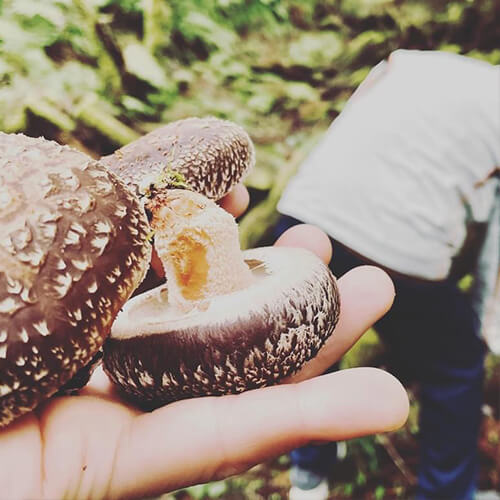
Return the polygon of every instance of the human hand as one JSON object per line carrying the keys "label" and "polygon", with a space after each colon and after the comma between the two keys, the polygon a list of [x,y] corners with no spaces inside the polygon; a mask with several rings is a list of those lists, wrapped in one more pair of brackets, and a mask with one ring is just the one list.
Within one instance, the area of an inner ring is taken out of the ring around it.
{"label": "human hand", "polygon": [[[407,396],[398,381],[383,371],[366,368],[343,371],[311,379],[339,358],[369,326],[387,311],[393,299],[392,283],[382,271],[372,267],[362,267],[349,272],[339,280],[342,308],[340,319],[333,335],[317,356],[286,384],[251,391],[238,395],[202,398],[180,401],[145,414],[123,402],[101,370],[97,371],[89,384],[78,396],[53,398],[33,412],[24,416],[0,432],[0,480],[5,498],[134,498],[157,494],[192,484],[218,479],[240,472],[255,464],[311,441],[338,440],[395,429],[405,422],[408,410]],[[329,242],[322,233],[310,226],[299,226],[284,234],[278,243],[296,246],[306,240],[310,249],[328,253]]]}

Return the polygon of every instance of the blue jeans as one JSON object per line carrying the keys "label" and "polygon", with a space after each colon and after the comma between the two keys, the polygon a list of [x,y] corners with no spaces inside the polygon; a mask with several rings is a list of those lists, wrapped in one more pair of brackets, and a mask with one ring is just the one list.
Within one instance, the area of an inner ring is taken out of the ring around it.
{"label": "blue jeans", "polygon": [[[484,343],[477,334],[478,322],[467,295],[458,289],[456,281],[451,279],[438,282],[418,281],[387,270],[394,282],[396,290],[396,297],[392,308],[375,326],[376,331],[389,348],[394,364],[394,373],[404,380],[410,378],[420,383],[420,461],[417,491],[417,499],[462,500],[473,499],[478,466],[477,446],[481,416],[481,412],[484,356],[486,351]],[[291,458],[293,464],[320,473],[333,463],[334,445],[308,446],[292,451]],[[338,278],[357,265],[373,264],[333,239],[334,255],[330,267]],[[277,224],[274,237],[278,236],[290,227],[301,222],[283,215]]]}

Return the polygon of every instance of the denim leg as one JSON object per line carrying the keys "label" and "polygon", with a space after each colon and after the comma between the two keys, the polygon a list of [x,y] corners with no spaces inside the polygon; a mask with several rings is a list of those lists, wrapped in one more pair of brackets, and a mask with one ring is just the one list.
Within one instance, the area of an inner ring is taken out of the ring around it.
{"label": "denim leg", "polygon": [[337,451],[337,446],[336,441],[319,445],[307,445],[293,450],[290,454],[290,458],[293,465],[313,472],[324,477],[329,475],[336,461]]}
{"label": "denim leg", "polygon": [[444,333],[442,342],[437,345],[434,358],[422,379],[421,388],[421,413],[420,422],[421,462],[418,498],[447,498],[455,500],[473,500],[475,491],[478,469],[478,440],[481,421],[482,387],[483,387],[485,346],[481,339],[475,333],[475,319],[469,304],[464,299],[463,293],[457,292],[455,299],[454,315],[455,321],[445,320],[441,332],[448,328],[448,334]]}
{"label": "denim leg", "polygon": [[418,480],[418,499],[430,499],[473,500],[475,491],[478,468],[477,446],[481,416],[480,410],[482,397],[483,363],[478,359],[475,366],[464,368],[457,368],[444,361],[440,367],[441,375],[435,380],[423,383],[421,389],[421,407],[420,428],[421,464]]}
{"label": "denim leg", "polygon": [[431,284],[416,284],[393,277],[396,287],[396,300],[389,314],[376,325],[378,332],[388,343],[400,366],[405,368],[406,374],[420,382],[420,463],[417,492],[417,499],[468,500],[474,497],[478,462],[477,445],[481,416],[483,369],[485,345],[477,335],[477,321],[467,297],[451,282]]}

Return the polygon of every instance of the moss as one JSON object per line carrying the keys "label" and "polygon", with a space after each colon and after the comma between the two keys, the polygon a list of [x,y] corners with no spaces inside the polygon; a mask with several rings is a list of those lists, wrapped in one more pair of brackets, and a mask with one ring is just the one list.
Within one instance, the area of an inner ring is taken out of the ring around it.
{"label": "moss", "polygon": [[140,195],[148,199],[152,199],[160,193],[170,189],[191,189],[185,179],[184,175],[168,167],[167,166],[159,175],[155,176],[145,177],[142,181],[139,190]]}

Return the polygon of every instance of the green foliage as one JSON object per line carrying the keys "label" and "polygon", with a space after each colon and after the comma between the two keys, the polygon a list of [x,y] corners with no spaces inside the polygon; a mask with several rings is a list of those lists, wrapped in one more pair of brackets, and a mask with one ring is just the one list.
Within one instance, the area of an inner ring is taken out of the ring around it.
{"label": "green foliage", "polygon": [[376,500],[382,500],[384,497],[385,499],[385,494],[386,492],[384,487],[380,485],[375,488],[374,496]]}
{"label": "green foliage", "polygon": [[[249,220],[242,238],[249,245],[255,244],[265,232],[280,194],[275,185],[290,176],[297,164],[290,167],[290,157],[300,162],[306,152],[303,139],[314,131],[322,131],[342,109],[352,92],[363,80],[371,67],[397,48],[438,49],[469,55],[496,64],[500,64],[500,5],[493,0],[471,1],[417,0],[402,2],[394,0],[141,0],[4,0],[0,4],[0,130],[25,131],[65,138],[101,154],[162,123],[192,115],[213,115],[233,120],[246,127],[258,147],[258,166],[247,182],[267,200]],[[296,147],[303,151],[297,160]]]}

